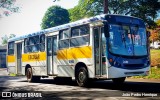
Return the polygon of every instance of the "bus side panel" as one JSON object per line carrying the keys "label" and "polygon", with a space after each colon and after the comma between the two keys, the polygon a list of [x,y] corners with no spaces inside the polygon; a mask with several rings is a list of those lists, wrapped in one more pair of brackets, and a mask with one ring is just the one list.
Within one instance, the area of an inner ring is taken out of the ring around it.
{"label": "bus side panel", "polygon": [[22,70],[22,72],[25,76],[25,66],[28,64],[32,67],[33,75],[41,75],[39,76],[44,75],[46,76],[47,74],[46,57],[46,52],[37,52],[39,53],[34,53],[22,54],[22,67],[23,65]]}
{"label": "bus side panel", "polygon": [[15,56],[13,55],[8,55],[7,57],[7,61],[8,71],[9,73],[13,73],[16,74],[16,69],[15,65],[16,67],[15,62]]}
{"label": "bus side panel", "polygon": [[[92,51],[92,47],[90,46],[83,46],[81,47],[77,47],[68,49],[67,52],[67,58],[69,61],[68,60],[69,64],[70,65],[74,65],[74,66],[79,62],[81,62],[85,64],[87,68],[89,73],[88,73],[90,78],[93,78],[94,76],[94,71],[93,62]],[[75,70],[75,67],[73,67],[73,70]]]}
{"label": "bus side panel", "polygon": [[74,69],[73,71],[73,66],[70,66],[67,58],[67,49],[61,49],[63,50],[58,50],[57,53],[57,70],[58,76],[62,76],[73,77],[74,73],[73,75]]}
{"label": "bus side panel", "polygon": [[69,48],[70,49],[59,50],[57,54],[58,62],[58,75],[61,76],[65,76],[74,77],[75,67],[75,65],[79,62],[84,62],[82,63],[86,64],[87,67],[89,72],[89,76],[92,77],[94,76],[94,69],[93,65],[92,52],[92,48],[89,46],[82,46],[84,47]]}

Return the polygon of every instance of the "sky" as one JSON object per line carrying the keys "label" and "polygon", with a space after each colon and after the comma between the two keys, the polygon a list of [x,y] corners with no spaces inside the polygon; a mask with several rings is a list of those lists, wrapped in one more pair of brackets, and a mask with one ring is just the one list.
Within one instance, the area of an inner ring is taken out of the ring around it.
{"label": "sky", "polygon": [[[5,36],[5,35],[9,36],[11,34],[16,34],[14,35],[19,36],[31,33],[36,32],[40,30],[41,30],[40,23],[41,25],[42,19],[43,17],[48,8],[53,5],[58,5],[66,9],[68,9],[72,8],[77,5],[79,0],[62,0],[54,2],[53,1],[55,0],[16,0],[16,5],[21,8],[20,9],[18,13],[14,13],[7,17],[4,17],[0,19],[0,45],[2,42],[1,37]],[[2,11],[1,7],[0,10],[1,11]]]}

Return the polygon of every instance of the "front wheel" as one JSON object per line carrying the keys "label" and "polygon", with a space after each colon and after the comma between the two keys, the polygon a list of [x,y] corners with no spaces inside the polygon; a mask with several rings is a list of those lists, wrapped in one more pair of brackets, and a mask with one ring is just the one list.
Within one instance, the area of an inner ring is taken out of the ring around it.
{"label": "front wheel", "polygon": [[36,82],[40,80],[40,76],[33,76],[32,69],[31,68],[27,68],[26,75],[27,81],[30,82]]}
{"label": "front wheel", "polygon": [[112,79],[113,83],[117,84],[121,84],[124,83],[124,82],[126,78],[127,77],[123,77],[119,78],[116,78]]}
{"label": "front wheel", "polygon": [[88,73],[85,67],[80,67],[76,72],[76,80],[78,85],[82,87],[85,86],[87,86],[89,80],[88,79]]}

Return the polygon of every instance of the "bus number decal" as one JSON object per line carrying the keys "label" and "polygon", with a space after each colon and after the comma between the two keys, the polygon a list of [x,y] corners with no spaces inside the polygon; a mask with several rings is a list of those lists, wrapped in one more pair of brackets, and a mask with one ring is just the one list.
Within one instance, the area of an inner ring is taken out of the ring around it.
{"label": "bus number decal", "polygon": [[69,63],[74,63],[74,60],[69,60]]}
{"label": "bus number decal", "polygon": [[36,60],[40,59],[40,58],[39,54],[32,54],[34,55],[29,55],[28,58],[30,60],[36,59]]}

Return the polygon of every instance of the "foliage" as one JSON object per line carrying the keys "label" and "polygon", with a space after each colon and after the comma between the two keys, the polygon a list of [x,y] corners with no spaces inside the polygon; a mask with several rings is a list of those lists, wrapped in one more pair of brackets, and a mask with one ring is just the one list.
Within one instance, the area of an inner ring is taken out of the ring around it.
{"label": "foliage", "polygon": [[[130,15],[141,18],[150,25],[153,26],[155,26],[154,20],[157,16],[157,14],[160,8],[160,2],[159,4],[158,0],[108,0],[109,10],[109,14],[115,14]],[[69,10],[70,14],[71,21],[73,21],[86,17],[94,16],[103,13],[103,0],[79,0],[79,2],[77,6],[72,9]]]}
{"label": "foliage", "polygon": [[160,19],[159,19],[154,23],[156,23],[156,27],[154,29],[150,29],[151,34],[150,39],[150,41],[154,42],[155,41],[160,41]]}
{"label": "foliage", "polygon": [[156,22],[157,26],[160,26],[160,20],[159,18]]}
{"label": "foliage", "polygon": [[160,55],[160,50],[151,50],[151,66],[156,66],[160,65],[160,56],[157,55]]}
{"label": "foliage", "polygon": [[15,34],[10,34],[9,38],[6,34],[5,36],[1,38],[2,40],[2,44],[7,44],[8,39],[12,38],[16,36]]}
{"label": "foliage", "polygon": [[9,76],[18,76],[14,73],[10,73]]}
{"label": "foliage", "polygon": [[12,13],[18,12],[19,8],[20,7],[15,6],[15,4],[16,0],[0,0],[0,5],[1,11],[2,11],[4,12],[0,12],[0,17],[4,16],[2,15],[8,16]]}
{"label": "foliage", "polygon": [[49,7],[44,16],[42,20],[41,27],[43,29],[50,28],[55,26],[64,24],[69,22],[70,21],[69,16],[69,14],[67,10],[63,8],[62,8],[59,6],[52,6],[50,7]]}
{"label": "foliage", "polygon": [[69,9],[70,17],[71,21],[75,21],[83,18],[94,16],[100,14],[104,13],[103,12],[103,1],[101,0],[79,0],[78,5],[71,9]]}
{"label": "foliage", "polygon": [[150,30],[151,33],[150,40],[151,41],[153,42],[159,40],[159,30],[157,29],[153,29],[155,30]]}

